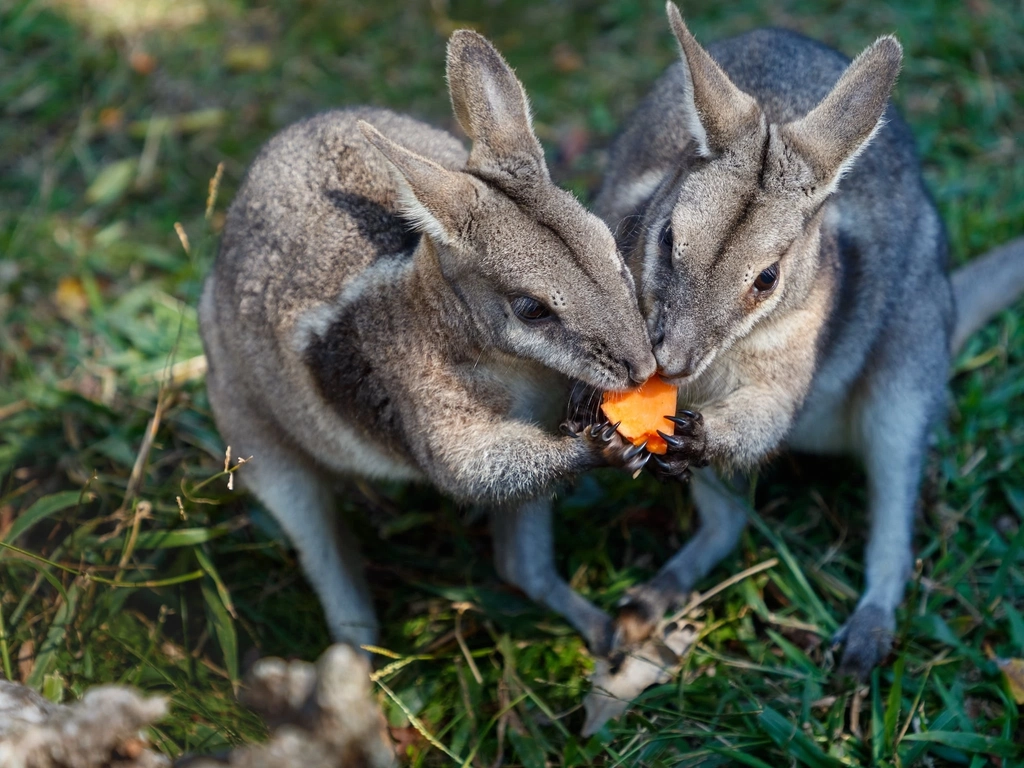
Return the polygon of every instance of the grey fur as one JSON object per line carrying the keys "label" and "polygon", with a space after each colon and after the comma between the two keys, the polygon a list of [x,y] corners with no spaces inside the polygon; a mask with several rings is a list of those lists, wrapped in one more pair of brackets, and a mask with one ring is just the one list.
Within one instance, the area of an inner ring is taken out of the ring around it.
{"label": "grey fur", "polygon": [[[910,131],[887,100],[900,63],[900,47],[892,37],[882,38],[851,63],[838,52],[789,31],[759,30],[701,49],[670,2],[669,17],[684,59],[669,69],[630,119],[614,145],[595,210],[615,229],[634,274],[660,371],[680,385],[680,405],[703,412],[705,456],[720,467],[741,471],[756,466],[784,446],[820,453],[849,453],[860,457],[867,469],[872,524],[866,554],[866,591],[840,638],[845,641],[844,665],[862,676],[882,659],[911,566],[911,528],[927,437],[943,402],[955,316],[944,229],[924,186]],[[730,513],[737,505],[693,485],[702,525],[698,540],[710,542],[699,563],[691,562],[689,547],[672,559],[652,582],[636,590],[616,621],[619,639],[635,642],[735,544],[745,516]],[[963,292],[959,315],[970,319],[956,339],[1020,290],[1024,269],[1005,254],[972,272],[991,282],[997,264],[1018,277],[1014,290],[978,288],[973,298]],[[778,261],[779,276],[774,289],[758,293],[752,284]]]}
{"label": "grey fur", "polygon": [[951,348],[954,354],[963,346],[969,336],[981,328],[993,316],[1016,300],[1024,289],[1024,238],[1017,238],[953,271],[951,277],[957,310],[955,327],[952,335]]}
{"label": "grey fur", "polygon": [[[606,226],[550,180],[522,87],[496,49],[474,32],[458,31],[449,42],[447,72],[454,111],[474,144],[469,154],[454,137],[399,114],[368,108],[329,112],[292,126],[270,140],[252,166],[229,212],[219,255],[200,302],[201,330],[209,361],[208,390],[218,427],[235,455],[254,457],[240,469],[240,479],[278,519],[298,550],[307,575],[319,593],[333,637],[359,644],[374,641],[376,622],[351,535],[335,514],[333,477],[347,475],[430,482],[458,500],[520,510],[499,526],[509,540],[497,548],[533,556],[518,540],[548,524],[545,510],[554,484],[583,470],[624,460],[621,441],[606,442],[590,431],[561,436],[553,430],[571,378],[602,389],[626,389],[654,374],[655,363],[628,273]],[[548,552],[546,563],[500,564],[507,577],[529,572],[527,591],[548,604],[551,585],[565,587]],[[555,604],[595,642],[594,608],[580,600]],[[514,314],[522,295],[541,301],[558,319],[531,323]]]}

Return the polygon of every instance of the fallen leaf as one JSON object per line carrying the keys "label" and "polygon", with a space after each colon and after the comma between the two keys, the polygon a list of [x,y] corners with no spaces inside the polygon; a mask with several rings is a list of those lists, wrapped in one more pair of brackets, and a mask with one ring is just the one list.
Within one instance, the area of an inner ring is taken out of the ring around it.
{"label": "fallen leaf", "polygon": [[54,293],[53,299],[60,313],[67,316],[75,316],[83,313],[88,308],[88,300],[81,282],[79,278],[71,276],[65,276],[59,280],[58,285]]}
{"label": "fallen leaf", "polygon": [[569,73],[577,71],[583,68],[584,62],[582,58],[571,46],[564,42],[560,42],[554,48],[552,52],[552,59],[554,67],[559,73]]}
{"label": "fallen leaf", "polygon": [[227,117],[225,110],[217,108],[208,108],[193,112],[170,116],[155,116],[145,120],[134,121],[128,125],[128,132],[131,137],[143,139],[149,132],[158,132],[162,134],[183,133],[190,133],[219,128],[226,123]]}
{"label": "fallen leaf", "polygon": [[157,63],[156,58],[150,54],[140,50],[136,50],[131,53],[129,59],[130,67],[137,73],[141,75],[148,76],[156,69]]}
{"label": "fallen leaf", "polygon": [[631,701],[646,689],[654,685],[665,683],[673,677],[678,670],[681,659],[695,643],[701,629],[695,623],[673,624],[660,628],[649,638],[636,647],[627,651],[624,659],[614,670],[608,659],[598,659],[591,679],[592,688],[583,701],[586,717],[581,733],[586,738],[599,731],[607,721],[620,717],[627,709]]}
{"label": "fallen leaf", "polygon": [[137,161],[134,157],[113,162],[107,165],[102,169],[87,189],[85,193],[86,201],[91,204],[107,204],[115,202],[128,190],[135,176],[137,169]]}
{"label": "fallen leaf", "polygon": [[33,670],[35,665],[35,646],[33,640],[27,640],[20,645],[17,657],[17,665],[20,677],[22,682],[27,681]]}
{"label": "fallen leaf", "polygon": [[1004,675],[1008,683],[1011,694],[1018,705],[1024,704],[1024,659],[1011,658],[1009,659],[997,659],[996,663]]}
{"label": "fallen leaf", "polygon": [[112,107],[103,108],[99,113],[98,118],[99,125],[106,130],[115,130],[124,126],[124,116],[123,112],[120,108]]}
{"label": "fallen leaf", "polygon": [[271,50],[268,45],[255,44],[230,46],[225,54],[225,65],[231,70],[243,72],[247,71],[256,72],[263,72],[270,68],[272,60]]}

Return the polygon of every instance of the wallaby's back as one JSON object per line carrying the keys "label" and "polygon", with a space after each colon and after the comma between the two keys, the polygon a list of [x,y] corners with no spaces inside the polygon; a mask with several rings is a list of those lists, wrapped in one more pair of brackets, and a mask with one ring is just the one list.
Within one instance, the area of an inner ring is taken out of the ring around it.
{"label": "wallaby's back", "polygon": [[[325,112],[287,128],[270,140],[254,161],[230,209],[218,257],[204,291],[200,313],[203,338],[208,352],[210,389],[222,401],[245,400],[277,426],[279,440],[291,440],[312,449],[318,442],[329,455],[341,454],[378,471],[403,476],[416,474],[381,442],[346,451],[356,444],[350,426],[323,412],[296,336],[319,306],[327,313],[368,268],[384,257],[394,256],[399,264],[409,259],[420,237],[398,213],[398,188],[383,156],[368,143],[356,124],[363,119],[401,136],[410,148],[449,168],[463,167],[468,154],[456,138],[414,119],[385,110],[364,108]],[[357,353],[348,363],[358,367]]]}
{"label": "wallaby's back", "polygon": [[226,233],[215,267],[218,293],[236,299],[220,305],[225,308],[238,306],[238,316],[230,319],[263,325],[268,306],[276,312],[298,310],[317,301],[332,301],[350,281],[381,256],[411,253],[420,237],[398,213],[397,188],[384,157],[367,142],[356,123],[366,119],[387,134],[400,135],[408,147],[448,168],[462,168],[468,155],[461,143],[452,136],[409,117],[380,109],[362,109],[328,111],[292,126],[270,140],[253,163],[228,214]]}

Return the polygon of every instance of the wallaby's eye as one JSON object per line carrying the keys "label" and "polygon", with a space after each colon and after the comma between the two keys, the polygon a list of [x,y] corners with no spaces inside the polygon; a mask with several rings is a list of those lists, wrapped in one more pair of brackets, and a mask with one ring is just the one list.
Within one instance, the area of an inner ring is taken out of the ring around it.
{"label": "wallaby's eye", "polygon": [[523,321],[532,323],[548,319],[552,317],[551,310],[541,302],[529,296],[520,295],[511,299],[510,304],[515,315]]}
{"label": "wallaby's eye", "polygon": [[663,227],[659,236],[658,242],[661,253],[664,258],[671,260],[674,244],[671,222],[669,220]]}
{"label": "wallaby's eye", "polygon": [[776,262],[761,272],[755,280],[753,286],[756,293],[763,297],[772,291],[775,287],[777,283],[779,274],[779,263]]}

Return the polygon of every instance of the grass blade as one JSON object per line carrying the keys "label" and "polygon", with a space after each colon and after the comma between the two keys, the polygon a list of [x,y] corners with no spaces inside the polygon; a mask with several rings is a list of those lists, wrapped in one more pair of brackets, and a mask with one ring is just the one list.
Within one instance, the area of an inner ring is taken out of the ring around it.
{"label": "grass blade", "polygon": [[760,516],[751,510],[749,514],[749,518],[762,535],[769,540],[781,559],[793,576],[812,612],[816,616],[817,622],[833,631],[838,628],[838,624],[831,614],[825,607],[808,581],[799,564],[783,540],[773,532]]}
{"label": "grass blade", "polygon": [[2,541],[12,542],[34,525],[49,516],[76,505],[81,501],[88,501],[81,491],[65,491],[45,496],[39,499],[17,517]]}
{"label": "grass blade", "polygon": [[879,667],[875,667],[871,676],[871,694],[872,698],[871,715],[871,746],[873,762],[876,765],[880,763],[887,752],[887,747],[885,735],[885,720],[882,708],[880,687],[881,683]]}
{"label": "grass blade", "polygon": [[32,671],[25,682],[28,687],[39,690],[45,677],[56,661],[58,651],[62,645],[68,629],[75,617],[80,596],[80,589],[77,583],[66,591],[67,597],[59,607],[49,628],[46,638],[41,646]]}
{"label": "grass blade", "polygon": [[197,547],[194,552],[202,570],[212,579],[215,585],[220,599],[223,605],[232,618],[237,618],[237,614],[234,607],[228,590],[212,562],[208,556],[201,547]]}
{"label": "grass blade", "polygon": [[205,604],[208,621],[221,649],[224,660],[225,668],[232,683],[236,684],[238,680],[238,649],[236,632],[233,621],[214,584],[212,579],[208,577],[201,583],[201,589]]}
{"label": "grass blade", "polygon": [[902,684],[906,659],[905,655],[900,655],[893,666],[893,683],[888,696],[883,721],[884,736],[886,753],[892,754],[896,741],[896,733],[902,700]]}
{"label": "grass blade", "polygon": [[953,731],[928,731],[904,736],[903,741],[914,742],[927,742],[939,744],[971,753],[983,754],[1009,758],[1021,756],[1024,750],[1021,745],[1015,744],[1009,740],[976,734]]}
{"label": "grass blade", "polygon": [[818,768],[836,768],[844,764],[840,761],[827,755],[816,743],[793,723],[777,711],[766,707],[756,718],[765,733],[782,749],[802,764]]}
{"label": "grass blade", "polygon": [[[186,528],[167,531],[156,530],[139,533],[135,543],[135,550],[168,549],[200,545],[222,537],[235,531],[241,526],[236,522],[228,522],[205,528]],[[120,546],[116,541],[111,546]]]}

